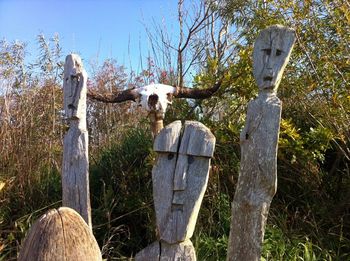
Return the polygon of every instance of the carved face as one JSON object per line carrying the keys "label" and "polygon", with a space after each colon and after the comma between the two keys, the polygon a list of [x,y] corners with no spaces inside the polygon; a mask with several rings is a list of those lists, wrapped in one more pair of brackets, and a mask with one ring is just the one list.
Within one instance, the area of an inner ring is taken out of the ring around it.
{"label": "carved face", "polygon": [[66,57],[64,69],[64,82],[63,86],[64,90],[64,106],[66,117],[70,119],[74,118],[79,119],[84,119],[86,112],[86,87],[87,75],[83,67],[82,61],[78,55],[72,54]]}
{"label": "carved face", "polygon": [[295,34],[293,30],[279,25],[269,26],[267,29],[261,31],[254,45],[253,58],[253,71],[255,79],[260,90],[269,90],[274,92],[276,91],[281,80],[284,69],[288,62],[295,39]]}
{"label": "carved face", "polygon": [[161,84],[152,84],[140,88],[136,91],[141,95],[141,99],[140,103],[142,107],[148,111],[152,112],[156,112],[164,117],[168,104],[171,104],[171,95],[175,92],[176,88],[172,86]]}
{"label": "carved face", "polygon": [[186,121],[183,127],[181,121],[175,121],[167,126],[156,136],[154,144],[154,151],[158,153],[157,161],[152,171],[152,176],[154,203],[156,212],[157,224],[160,239],[171,244],[183,241],[190,238],[193,234],[200,207],[206,188],[209,176],[210,160],[213,156],[215,145],[215,138],[208,128],[198,122]]}

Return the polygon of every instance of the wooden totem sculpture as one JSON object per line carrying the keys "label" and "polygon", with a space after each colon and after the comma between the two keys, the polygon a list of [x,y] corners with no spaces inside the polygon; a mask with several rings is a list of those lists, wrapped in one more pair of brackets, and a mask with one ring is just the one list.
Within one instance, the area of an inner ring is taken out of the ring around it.
{"label": "wooden totem sculpture", "polygon": [[259,88],[259,94],[257,98],[249,102],[245,126],[240,136],[241,150],[241,159],[240,172],[232,206],[231,226],[227,260],[242,261],[260,261],[262,243],[270,204],[276,192],[277,186],[277,150],[281,113],[282,108],[280,99],[275,95],[291,53],[295,39],[295,34],[293,30],[279,25],[274,25],[260,32],[254,46],[253,57],[254,76]]}
{"label": "wooden totem sculpture", "polygon": [[154,149],[158,154],[157,160],[152,172],[153,186],[153,193],[156,216],[158,235],[158,240],[140,252],[136,256],[136,261],[181,260],[196,260],[195,250],[190,239],[193,234],[200,207],[207,184],[209,175],[210,161],[214,151],[215,143],[215,138],[208,128],[199,122],[187,121],[186,120],[183,131],[181,121],[175,121],[161,130],[154,142]]}
{"label": "wooden totem sculpture", "polygon": [[64,107],[65,115],[69,123],[69,129],[64,138],[63,151],[62,177],[63,205],[74,209],[79,213],[91,228],[91,210],[89,192],[89,173],[88,150],[88,135],[86,123],[86,106],[87,84],[87,74],[84,69],[81,59],[78,55],[72,54],[66,57],[64,69],[63,91],[64,93]]}

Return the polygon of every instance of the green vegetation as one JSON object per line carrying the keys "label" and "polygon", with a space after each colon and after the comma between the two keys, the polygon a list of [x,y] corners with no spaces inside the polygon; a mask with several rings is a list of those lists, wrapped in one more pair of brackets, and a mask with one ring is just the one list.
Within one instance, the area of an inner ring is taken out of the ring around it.
{"label": "green vegetation", "polygon": [[[201,101],[175,100],[167,112],[165,121],[192,119],[200,120],[210,128],[218,140],[208,186],[200,213],[193,240],[199,260],[225,260],[230,222],[230,205],[238,175],[240,153],[239,133],[244,123],[246,104],[258,93],[251,71],[251,54],[253,42],[259,30],[273,23],[289,25],[296,29],[297,41],[278,92],[283,108],[278,157],[278,191],[272,203],[266,231],[262,260],[350,260],[350,117],[350,59],[349,55],[350,31],[350,9],[346,1],[263,1],[239,1],[227,0],[211,7],[217,22],[213,32],[218,36],[217,26],[229,25],[226,36],[219,39],[221,46],[222,53],[217,52],[219,47],[208,40],[202,30],[190,38],[188,57],[202,51],[197,57],[194,77],[185,74],[184,79],[203,89],[215,81],[217,73],[224,75],[223,86],[215,97]],[[37,39],[42,55],[32,64],[25,64],[25,44],[0,41],[0,260],[15,260],[21,242],[32,223],[49,208],[60,206],[61,195],[60,172],[62,153],[62,139],[67,126],[62,114],[62,98],[61,81],[63,58],[57,36],[48,40],[41,35]],[[151,169],[155,159],[146,114],[132,104],[103,104],[89,101],[88,114],[91,186],[94,232],[106,260],[126,260],[155,240],[156,236],[152,198]],[[148,68],[138,75],[129,74],[112,60],[107,60],[90,76],[89,87],[102,91],[123,89],[144,84],[152,80],[171,83],[176,79],[174,69],[150,61]],[[208,47],[202,50],[201,45]]]}

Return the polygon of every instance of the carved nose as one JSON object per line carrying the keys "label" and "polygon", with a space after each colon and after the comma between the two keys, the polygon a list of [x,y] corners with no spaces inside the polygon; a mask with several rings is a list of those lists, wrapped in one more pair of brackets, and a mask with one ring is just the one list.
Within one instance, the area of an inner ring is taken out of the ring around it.
{"label": "carved nose", "polygon": [[272,69],[272,65],[271,60],[269,57],[267,61],[267,67],[266,65],[267,70],[271,70]]}
{"label": "carved nose", "polygon": [[186,182],[187,184],[186,178],[188,170],[189,164],[187,157],[187,155],[183,155],[181,153],[178,157],[177,163],[174,176],[174,185],[173,190],[176,191],[182,191],[186,189]]}
{"label": "carved nose", "polygon": [[274,58],[270,56],[268,56],[267,60],[267,64],[266,68],[269,70],[272,70],[273,66],[273,64]]}
{"label": "carved nose", "polygon": [[156,108],[156,106],[159,100],[159,96],[157,94],[153,94],[149,96],[148,101],[148,105],[150,109],[155,110]]}

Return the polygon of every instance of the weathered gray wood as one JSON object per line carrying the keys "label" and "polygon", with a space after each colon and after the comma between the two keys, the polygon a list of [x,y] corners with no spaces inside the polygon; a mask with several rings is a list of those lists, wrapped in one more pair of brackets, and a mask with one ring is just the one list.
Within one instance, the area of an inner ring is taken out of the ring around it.
{"label": "weathered gray wood", "polygon": [[87,79],[87,74],[83,66],[81,59],[77,54],[71,54],[66,57],[64,68],[63,90],[64,92],[64,106],[65,114],[67,119],[75,119],[80,120],[80,129],[86,129],[86,105],[87,85],[86,87]]}
{"label": "weathered gray wood", "polygon": [[253,54],[253,71],[254,77],[260,90],[269,89],[276,93],[277,89],[282,78],[283,72],[288,62],[295,40],[295,33],[293,29],[278,25],[273,25],[261,31],[255,42]]}
{"label": "weathered gray wood", "polygon": [[232,206],[231,228],[229,240],[227,260],[242,261],[260,261],[262,243],[264,235],[265,227],[270,205],[277,188],[277,150],[281,112],[281,102],[275,94],[294,43],[294,31],[280,26],[271,26],[261,32],[254,46],[254,75],[259,88],[259,96],[248,104],[246,123],[240,135],[241,149],[241,159],[240,172]]}
{"label": "weathered gray wood", "polygon": [[19,255],[19,261],[66,261],[70,260],[79,261],[97,261],[102,260],[101,253],[97,243],[90,229],[78,213],[72,209],[64,207],[62,207],[57,210],[55,209],[50,210],[36,221],[26,236]]}
{"label": "weathered gray wood", "polygon": [[[206,188],[209,176],[210,158],[194,157],[193,162],[187,166],[186,175],[184,175],[185,184],[182,189],[177,190],[173,189],[171,205],[171,211],[165,214],[165,219],[161,220],[157,218],[157,222],[161,239],[169,243],[181,242],[192,237],[197,219],[200,207]],[[182,159],[188,162],[188,157]],[[181,155],[179,155],[180,160]]]}
{"label": "weathered gray wood", "polygon": [[165,242],[161,242],[161,256],[160,260],[163,261],[176,261],[180,260],[187,261],[197,261],[196,257],[195,250],[191,241],[188,238],[188,240],[181,242],[177,244],[169,244]]}
{"label": "weathered gray wood", "polygon": [[[152,171],[153,189],[153,193],[156,216],[158,235],[161,245],[153,244],[138,254],[138,260],[195,260],[195,253],[192,244],[189,239],[192,237],[197,219],[200,207],[206,188],[209,176],[210,160],[213,154],[215,145],[215,138],[208,128],[201,123],[190,121],[186,121],[184,125],[184,130],[182,135],[180,121],[176,121],[161,130],[154,142],[154,148],[158,153],[157,161]],[[153,253],[158,253],[155,257]]]}
{"label": "weathered gray wood", "polygon": [[157,241],[153,243],[138,253],[135,257],[135,261],[180,261],[178,260],[185,261],[197,261],[196,257],[195,250],[191,241],[187,239],[186,241],[174,244],[169,244],[165,242],[161,241]]}
{"label": "weathered gray wood", "polygon": [[75,209],[83,218],[91,228],[91,213],[89,189],[89,174],[88,151],[88,134],[86,126],[86,109],[87,75],[83,67],[80,57],[74,54],[66,56],[63,85],[64,97],[64,106],[65,112],[69,125],[69,129],[64,138],[63,149],[62,178],[62,193],[63,205]]}
{"label": "weathered gray wood", "polygon": [[137,253],[135,257],[135,261],[158,261],[160,260],[161,250],[160,241],[156,241],[151,244]]}
{"label": "weathered gray wood", "polygon": [[178,120],[173,122],[162,129],[162,135],[159,135],[155,138],[153,148],[155,152],[170,152],[177,153],[181,130],[182,126],[181,121]]}
{"label": "weathered gray wood", "polygon": [[[172,135],[166,130],[160,132],[157,139],[165,141],[163,145],[157,144],[158,150],[163,152],[159,154],[155,167],[152,172],[153,184],[153,193],[158,227],[160,239],[170,243],[180,242],[190,238],[193,233],[199,210],[208,180],[210,161],[208,155],[212,155],[215,145],[215,139],[210,130],[200,123],[191,121],[186,121],[185,123],[183,136],[178,138],[173,137],[181,134],[179,128],[180,122],[176,123],[177,126]],[[180,139],[180,149],[178,155],[172,155],[173,151],[165,151],[166,148],[173,148],[176,146],[170,146],[166,137],[161,136],[166,135],[171,140],[176,140]],[[198,155],[187,155],[187,151],[200,153]],[[191,148],[191,146],[199,146],[199,149]]]}
{"label": "weathered gray wood", "polygon": [[210,132],[206,126],[199,122],[191,121],[185,121],[185,128],[179,152],[181,154],[198,156],[209,157],[209,158],[213,157],[215,145],[215,139],[214,135]]}
{"label": "weathered gray wood", "polygon": [[232,214],[230,238],[229,249],[229,260],[260,260],[261,245],[263,240],[265,226],[270,204],[275,193],[277,185],[277,147],[281,109],[281,104],[277,97],[274,99],[266,100],[259,96],[259,98],[249,103],[246,123],[246,127],[243,131],[241,137],[241,162],[240,173],[232,206]]}

